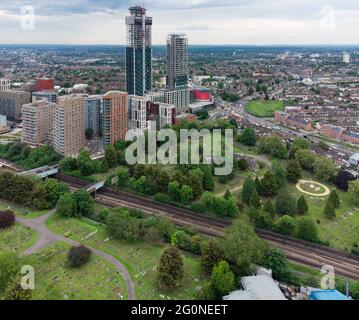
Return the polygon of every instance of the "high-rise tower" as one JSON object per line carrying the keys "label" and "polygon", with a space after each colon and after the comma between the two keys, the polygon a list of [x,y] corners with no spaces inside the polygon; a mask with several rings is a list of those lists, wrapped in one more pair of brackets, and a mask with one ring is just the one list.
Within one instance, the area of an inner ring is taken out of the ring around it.
{"label": "high-rise tower", "polygon": [[188,86],[189,73],[188,62],[188,38],[183,34],[170,34],[167,39],[167,90],[172,91],[172,90],[183,89]]}
{"label": "high-rise tower", "polygon": [[146,9],[140,6],[136,6],[129,9],[131,16],[126,16],[127,36],[126,61],[126,85],[128,94],[133,95],[133,94],[141,96],[152,90],[152,18],[146,16]]}

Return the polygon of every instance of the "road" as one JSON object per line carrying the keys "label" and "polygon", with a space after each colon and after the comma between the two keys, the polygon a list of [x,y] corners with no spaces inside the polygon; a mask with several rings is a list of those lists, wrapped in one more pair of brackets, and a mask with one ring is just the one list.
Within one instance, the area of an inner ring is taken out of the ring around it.
{"label": "road", "polygon": [[[38,239],[36,243],[22,254],[24,256],[28,256],[33,254],[37,252],[47,246],[54,243],[59,242],[63,242],[71,245],[72,246],[79,246],[81,243],[67,238],[63,236],[56,234],[49,230],[45,224],[47,220],[54,212],[53,210],[47,214],[35,219],[27,219],[19,217],[16,217],[16,222],[29,228],[37,232],[38,236]],[[127,287],[128,297],[129,300],[136,300],[134,285],[130,275],[127,269],[116,259],[112,256],[99,250],[86,245],[94,254],[100,257],[114,265],[117,269],[125,281]]]}

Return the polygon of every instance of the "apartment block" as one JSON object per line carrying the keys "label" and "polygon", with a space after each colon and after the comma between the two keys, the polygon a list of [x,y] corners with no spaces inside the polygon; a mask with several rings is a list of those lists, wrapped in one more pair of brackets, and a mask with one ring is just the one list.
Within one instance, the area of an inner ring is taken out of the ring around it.
{"label": "apartment block", "polygon": [[102,125],[102,130],[103,142],[104,146],[113,144],[120,140],[125,140],[126,133],[128,130],[128,95],[126,92],[116,91],[111,91],[103,96],[103,102]]}
{"label": "apartment block", "polygon": [[149,98],[140,96],[130,96],[129,101],[129,128],[134,134],[139,135],[143,134],[150,129],[149,124],[147,117],[147,102],[149,102]]}
{"label": "apartment block", "polygon": [[0,79],[0,91],[10,91],[10,80],[8,79]]}
{"label": "apartment block", "polygon": [[159,130],[163,128],[167,125],[171,126],[175,124],[176,117],[176,113],[175,106],[173,105],[163,103],[159,102],[160,103],[156,103],[149,101],[148,100],[146,110],[147,116],[146,114],[147,121],[156,122],[156,130]]}
{"label": "apartment block", "polygon": [[51,144],[52,140],[53,120],[54,116],[54,112],[56,108],[56,104],[50,102],[44,101],[38,101],[33,103],[23,105],[21,110],[22,114],[23,125],[22,138],[22,142],[32,145]]}
{"label": "apartment block", "polygon": [[53,149],[63,156],[77,156],[85,146],[84,110],[84,97],[81,95],[71,95],[67,96],[59,97],[54,114],[53,123]]}
{"label": "apartment block", "polygon": [[55,103],[57,102],[57,98],[58,94],[56,92],[52,91],[37,91],[32,93],[32,102],[43,100],[44,100]]}
{"label": "apartment block", "polygon": [[30,103],[31,94],[29,92],[12,90],[10,91],[0,91],[0,114],[6,115],[8,117],[17,120],[21,120],[21,106],[24,104]]}
{"label": "apartment block", "polygon": [[102,131],[102,120],[101,115],[102,101],[102,97],[100,96],[90,96],[84,98],[84,124],[85,130],[88,129],[92,129],[95,136],[99,136]]}

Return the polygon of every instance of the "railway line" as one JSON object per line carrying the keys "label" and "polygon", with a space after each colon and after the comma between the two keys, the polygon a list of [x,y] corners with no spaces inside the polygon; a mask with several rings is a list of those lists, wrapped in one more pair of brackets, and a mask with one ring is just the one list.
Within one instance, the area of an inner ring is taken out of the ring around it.
{"label": "railway line", "polygon": [[[166,204],[159,203],[151,199],[144,198],[134,194],[122,191],[114,190],[106,187],[98,191],[95,198],[97,203],[112,207],[119,207],[119,206],[141,210],[145,213],[168,218],[177,225],[190,227],[205,235],[220,237],[224,235],[224,229],[231,225],[231,220],[207,216],[185,209]],[[258,236],[282,250],[290,261],[315,268],[320,269],[325,265],[333,266],[336,274],[353,279],[359,279],[359,257],[353,256],[337,250],[300,240],[288,237],[264,230],[256,230]],[[88,183],[76,179],[58,174],[56,178],[68,183],[72,189],[84,188]]]}

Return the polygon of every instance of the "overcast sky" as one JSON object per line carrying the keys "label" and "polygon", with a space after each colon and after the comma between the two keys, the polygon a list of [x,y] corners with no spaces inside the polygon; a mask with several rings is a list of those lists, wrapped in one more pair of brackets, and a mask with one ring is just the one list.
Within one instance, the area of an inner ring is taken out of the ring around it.
{"label": "overcast sky", "polygon": [[[359,0],[144,0],[138,1],[104,0],[0,0],[0,43],[59,44],[125,44],[125,17],[128,13],[128,7],[140,3],[148,9],[148,15],[154,18],[153,35],[153,44],[164,44],[168,33],[183,32],[188,34],[191,44],[359,44]],[[25,14],[33,9],[35,13],[35,26],[32,19]]]}

